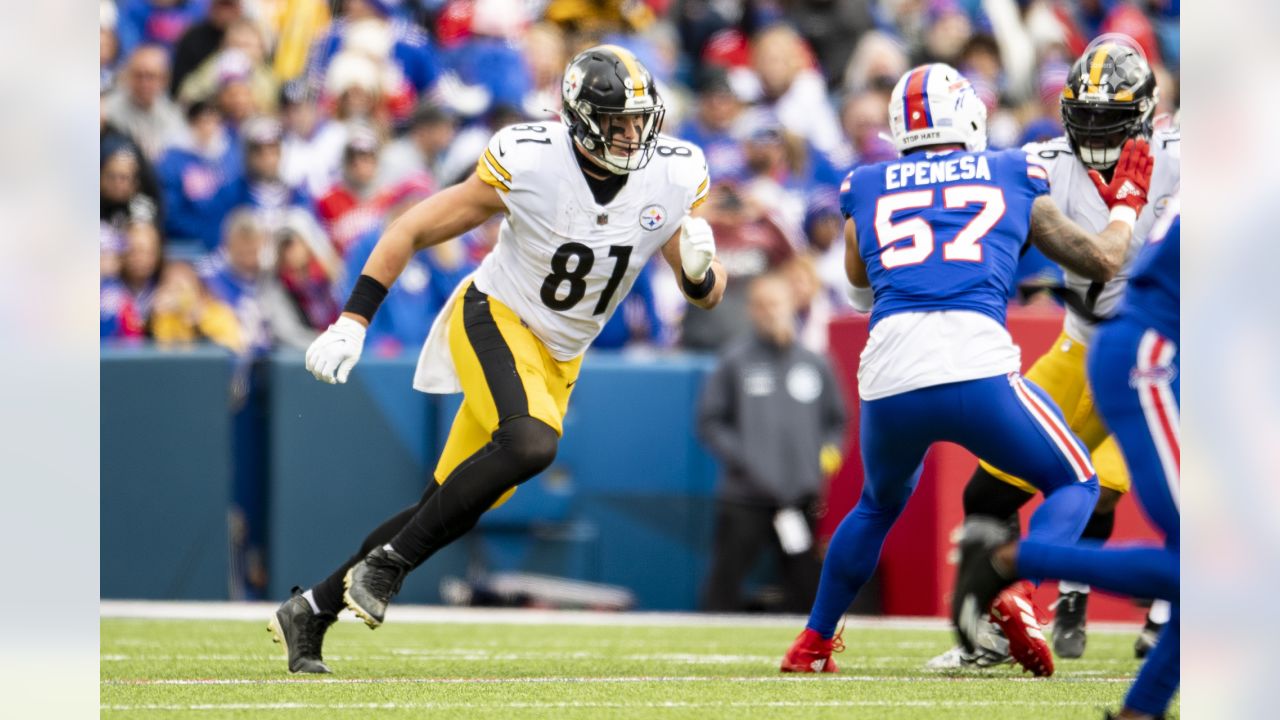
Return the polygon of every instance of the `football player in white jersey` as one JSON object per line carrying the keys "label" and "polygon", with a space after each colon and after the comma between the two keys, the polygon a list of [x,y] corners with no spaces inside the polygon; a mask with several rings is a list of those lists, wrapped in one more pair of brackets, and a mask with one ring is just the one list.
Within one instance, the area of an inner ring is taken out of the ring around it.
{"label": "football player in white jersey", "polygon": [[306,352],[306,368],[327,383],[344,383],[360,357],[366,326],[414,252],[457,237],[498,212],[505,213],[497,245],[473,275],[462,283],[433,325],[420,357],[413,387],[431,393],[464,392],[464,398],[423,499],[384,522],[369,535],[358,552],[324,580],[282,604],[268,625],[277,641],[285,643],[291,672],[330,672],[320,656],[324,633],[345,605],[372,627],[377,627],[407,573],[472,528],[486,510],[506,500],[521,483],[545,469],[555,457],[568,400],[585,351],[654,253],[661,251],[691,303],[708,310],[719,302],[727,282],[708,223],[689,214],[707,198],[710,179],[700,148],[660,134],[665,109],[649,72],[624,48],[603,44],[580,53],[567,66],[562,85],[562,121],[515,125],[496,132],[469,178],[419,203],[387,228],[363,269],[342,316]]}
{"label": "football player in white jersey", "polygon": [[[1061,97],[1065,135],[1043,143],[1032,143],[1023,148],[1049,172],[1052,200],[1069,218],[1088,230],[1098,231],[1108,223],[1108,206],[1098,190],[1099,180],[1109,179],[1125,140],[1138,137],[1149,138],[1154,164],[1148,196],[1150,200],[1137,219],[1123,270],[1107,283],[1093,282],[1064,269],[1065,287],[1056,290],[1067,308],[1062,334],[1025,375],[1054,398],[1072,428],[1088,447],[1102,488],[1096,509],[1081,539],[1104,543],[1114,528],[1116,503],[1130,489],[1130,479],[1117,444],[1096,410],[1086,376],[1085,356],[1099,320],[1113,314],[1126,286],[1131,266],[1151,229],[1177,191],[1180,183],[1180,137],[1177,131],[1153,131],[1153,116],[1158,97],[1155,77],[1139,45],[1127,36],[1109,33],[1094,40],[1072,66]],[[986,515],[1017,522],[1017,510],[1034,496],[1034,487],[984,461],[970,480],[964,495],[965,516]],[[1053,629],[1054,652],[1062,658],[1081,658],[1086,645],[1085,616],[1089,586],[1061,582]],[[957,648],[930,661],[930,667],[951,667],[972,662],[983,665],[1004,660],[1003,649],[990,649],[976,658],[963,656]],[[1167,619],[1168,605],[1158,600],[1134,648],[1140,658],[1153,645],[1160,624]]]}

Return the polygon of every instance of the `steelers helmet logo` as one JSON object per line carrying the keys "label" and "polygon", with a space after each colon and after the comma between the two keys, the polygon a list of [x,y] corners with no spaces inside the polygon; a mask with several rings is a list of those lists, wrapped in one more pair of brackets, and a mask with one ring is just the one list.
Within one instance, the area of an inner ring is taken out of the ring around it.
{"label": "steelers helmet logo", "polygon": [[581,67],[577,65],[572,65],[564,75],[562,88],[564,97],[570,102],[576,101],[583,88],[584,73]]}
{"label": "steelers helmet logo", "polygon": [[642,210],[639,217],[639,224],[645,229],[651,231],[661,228],[665,223],[667,219],[667,214],[662,206],[658,205],[649,205]]}

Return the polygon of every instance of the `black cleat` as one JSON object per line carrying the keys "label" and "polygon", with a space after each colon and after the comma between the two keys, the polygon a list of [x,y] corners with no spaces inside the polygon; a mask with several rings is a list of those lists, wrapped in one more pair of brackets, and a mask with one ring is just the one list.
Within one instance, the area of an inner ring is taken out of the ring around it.
{"label": "black cleat", "polygon": [[[1119,720],[1120,716],[1114,714],[1109,711],[1104,711],[1104,716],[1103,720]],[[1161,714],[1162,715],[1155,716],[1154,720],[1165,720],[1167,715]]]}
{"label": "black cleat", "polygon": [[273,641],[284,645],[288,658],[288,665],[290,673],[330,673],[331,671],[323,661],[322,646],[325,632],[337,619],[335,615],[314,613],[308,601],[302,596],[299,588],[295,587],[291,598],[279,607],[268,624],[268,629],[273,635]]}
{"label": "black cleat", "polygon": [[1086,621],[1086,612],[1089,594],[1073,591],[1060,594],[1054,605],[1055,615],[1053,626],[1053,649],[1058,658],[1077,659],[1083,656],[1087,644]]}
{"label": "black cleat", "polygon": [[1006,523],[983,517],[972,517],[965,522],[962,538],[959,543],[960,557],[951,606],[951,620],[964,651],[972,656],[980,645],[978,637],[986,625],[992,603],[1002,590],[1011,584],[1014,579],[1003,577],[991,563],[994,551],[1014,539]]}
{"label": "black cleat", "polygon": [[344,603],[371,628],[376,628],[383,622],[389,602],[400,589],[406,575],[412,568],[409,561],[394,551],[383,546],[374,549],[362,560],[348,570],[344,578]]}
{"label": "black cleat", "polygon": [[1143,627],[1134,643],[1134,650],[1135,658],[1140,659],[1144,659],[1155,646],[1164,625],[1153,622],[1148,615]]}

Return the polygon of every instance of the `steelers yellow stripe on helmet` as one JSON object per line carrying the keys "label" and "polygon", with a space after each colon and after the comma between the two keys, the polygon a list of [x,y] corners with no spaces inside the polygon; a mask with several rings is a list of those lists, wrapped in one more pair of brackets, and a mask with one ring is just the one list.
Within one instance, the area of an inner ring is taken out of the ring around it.
{"label": "steelers yellow stripe on helmet", "polygon": [[627,70],[632,82],[634,97],[643,97],[646,91],[643,75],[640,71],[639,65],[634,55],[628,49],[612,44],[599,46],[602,49],[611,52],[617,56]]}
{"label": "steelers yellow stripe on helmet", "polygon": [[1109,46],[1103,45],[1096,50],[1090,65],[1089,78],[1089,92],[1098,92],[1098,87],[1101,81],[1101,74],[1106,60],[1109,55]]}

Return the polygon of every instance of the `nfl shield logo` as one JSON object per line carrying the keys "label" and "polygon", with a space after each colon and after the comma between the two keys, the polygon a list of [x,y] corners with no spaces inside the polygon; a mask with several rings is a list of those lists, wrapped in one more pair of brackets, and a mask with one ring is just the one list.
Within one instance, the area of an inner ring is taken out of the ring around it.
{"label": "nfl shield logo", "polygon": [[597,225],[604,225],[608,223],[608,213],[599,213],[596,219]]}
{"label": "nfl shield logo", "polygon": [[656,230],[664,225],[667,219],[667,214],[662,206],[658,205],[651,205],[644,208],[641,212],[639,218],[640,225],[645,229],[651,231]]}

